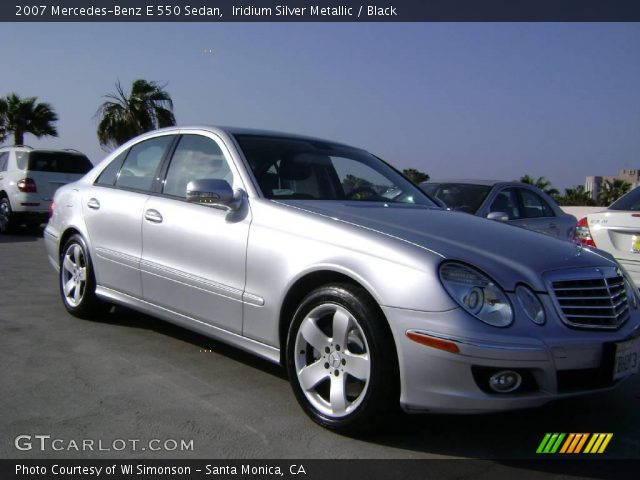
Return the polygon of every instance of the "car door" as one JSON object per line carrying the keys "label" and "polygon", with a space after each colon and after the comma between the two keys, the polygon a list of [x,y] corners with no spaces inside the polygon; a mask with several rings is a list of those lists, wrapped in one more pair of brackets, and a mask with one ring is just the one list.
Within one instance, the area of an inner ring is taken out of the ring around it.
{"label": "car door", "polygon": [[551,236],[560,237],[560,227],[553,209],[542,197],[532,190],[527,188],[517,188],[520,204],[522,222],[522,226],[531,230],[537,231]]}
{"label": "car door", "polygon": [[141,267],[144,299],[149,302],[206,323],[237,333],[242,333],[242,301],[245,284],[246,249],[251,215],[247,204],[237,212],[186,202],[186,188],[189,181],[200,179],[225,179],[235,190],[243,186],[227,149],[214,134],[182,134],[166,169],[166,173],[158,194],[147,199],[144,209],[142,232],[143,249]]}
{"label": "car door", "polygon": [[140,260],[142,249],[142,238],[141,231],[143,210],[155,181],[162,161],[176,135],[164,135],[141,141],[116,157],[100,174],[92,187],[82,192],[82,204],[85,221],[92,248],[96,281],[99,285],[140,298],[142,294],[140,271]]}

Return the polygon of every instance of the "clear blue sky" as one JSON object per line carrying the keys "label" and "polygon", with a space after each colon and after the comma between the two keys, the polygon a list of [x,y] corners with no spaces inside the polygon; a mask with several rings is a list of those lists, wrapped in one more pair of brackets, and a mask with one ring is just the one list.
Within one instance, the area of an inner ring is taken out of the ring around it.
{"label": "clear blue sky", "polygon": [[294,24],[161,24],[87,23],[83,24],[1,24],[0,44],[4,46],[0,82],[0,95],[12,92],[50,102],[59,114],[59,138],[38,141],[27,135],[26,142],[35,146],[72,147],[86,152],[95,163],[106,155],[97,144],[95,114],[103,95],[112,91],[117,78],[127,87],[136,77],[168,83],[179,125],[202,123],[267,128],[315,135],[364,147],[401,168],[415,167],[434,177],[514,179],[526,173],[549,178],[558,188],[583,183],[585,175],[614,174],[621,168],[640,168],[640,24]]}

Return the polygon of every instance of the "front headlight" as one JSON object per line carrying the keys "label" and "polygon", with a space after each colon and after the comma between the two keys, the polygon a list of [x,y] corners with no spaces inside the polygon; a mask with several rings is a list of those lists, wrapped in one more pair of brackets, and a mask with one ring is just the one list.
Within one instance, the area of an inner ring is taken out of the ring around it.
{"label": "front headlight", "polygon": [[496,327],[507,327],[513,322],[513,311],[505,292],[487,276],[478,270],[463,264],[455,262],[445,262],[440,266],[439,275],[442,283],[446,290],[457,303],[468,312],[483,322]]}

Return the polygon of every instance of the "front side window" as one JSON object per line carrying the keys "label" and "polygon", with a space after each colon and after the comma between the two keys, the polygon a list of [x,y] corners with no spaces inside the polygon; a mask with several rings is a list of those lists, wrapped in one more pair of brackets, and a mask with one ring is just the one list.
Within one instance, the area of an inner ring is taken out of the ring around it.
{"label": "front side window", "polygon": [[117,176],[116,187],[127,188],[143,191],[151,191],[157,169],[174,137],[170,134],[165,136],[155,137],[141,142],[135,145],[130,149],[126,159]]}
{"label": "front side window", "polygon": [[441,183],[439,184],[426,184],[423,187],[427,192],[441,200],[451,209],[461,211],[468,213],[475,213],[485,199],[492,187],[481,185],[458,183]]}
{"label": "front side window", "polygon": [[554,215],[552,208],[537,194],[527,189],[520,189],[520,193],[522,201],[522,214],[523,218],[534,218],[553,217]]}
{"label": "front side window", "polygon": [[284,137],[278,137],[242,134],[234,136],[248,161],[264,197],[272,199],[327,200],[343,200],[389,202],[435,206],[433,202],[417,187],[381,160],[362,150],[322,141]]}
{"label": "front side window", "polygon": [[233,176],[228,163],[217,143],[211,139],[200,135],[184,135],[180,140],[172,158],[163,187],[163,193],[169,195],[182,198],[186,197],[186,187],[191,180],[213,179],[225,180],[233,187]]}

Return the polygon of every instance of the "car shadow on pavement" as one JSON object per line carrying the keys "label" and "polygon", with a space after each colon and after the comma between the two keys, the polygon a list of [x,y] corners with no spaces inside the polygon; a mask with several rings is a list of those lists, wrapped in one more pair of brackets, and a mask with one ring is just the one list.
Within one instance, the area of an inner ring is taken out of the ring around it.
{"label": "car shadow on pavement", "polygon": [[0,235],[0,244],[5,243],[16,243],[35,242],[43,236],[43,227],[31,227],[29,228],[22,228],[16,229],[12,231],[8,234]]}
{"label": "car shadow on pavement", "polygon": [[122,306],[113,306],[111,311],[101,317],[91,321],[124,327],[145,329],[189,343],[201,349],[213,352],[288,381],[285,370],[281,367],[242,350],[171,323],[130,309]]}
{"label": "car shadow on pavement", "polygon": [[[640,405],[640,381],[635,377],[614,391],[556,401],[537,409],[478,415],[410,414],[390,411],[386,424],[374,433],[359,436],[354,440],[367,442],[406,451],[451,457],[486,459],[509,465],[510,460],[527,460],[513,466],[550,473],[566,473],[593,478],[611,478],[611,469],[600,459],[638,459],[638,446],[640,442],[640,420],[634,413]],[[117,305],[110,313],[94,321],[124,327],[150,330],[214,352],[288,382],[285,369],[241,350],[191,331]],[[579,457],[580,461],[569,461],[568,455],[540,455],[535,452],[547,432],[570,433],[600,433],[611,432],[615,435],[606,455],[588,457],[599,462],[586,461],[585,454]],[[310,424],[309,428],[321,428]]]}
{"label": "car shadow on pavement", "polygon": [[[541,466],[550,463],[550,468],[572,457],[568,455],[545,455],[535,453],[546,433],[613,433],[614,435],[605,455],[588,455],[593,460],[614,458],[639,460],[638,449],[640,438],[639,421],[635,413],[640,405],[640,390],[637,378],[616,390],[592,395],[559,400],[535,409],[499,413],[472,415],[445,415],[441,414],[401,415],[382,432],[374,433],[366,437],[366,441],[402,449],[456,457],[505,460],[510,459],[528,459]],[[599,469],[582,468],[590,462],[583,462],[582,467],[576,463],[577,471],[592,475]],[[595,478],[612,478],[604,474]],[[580,460],[585,460],[585,455],[579,455]]]}

